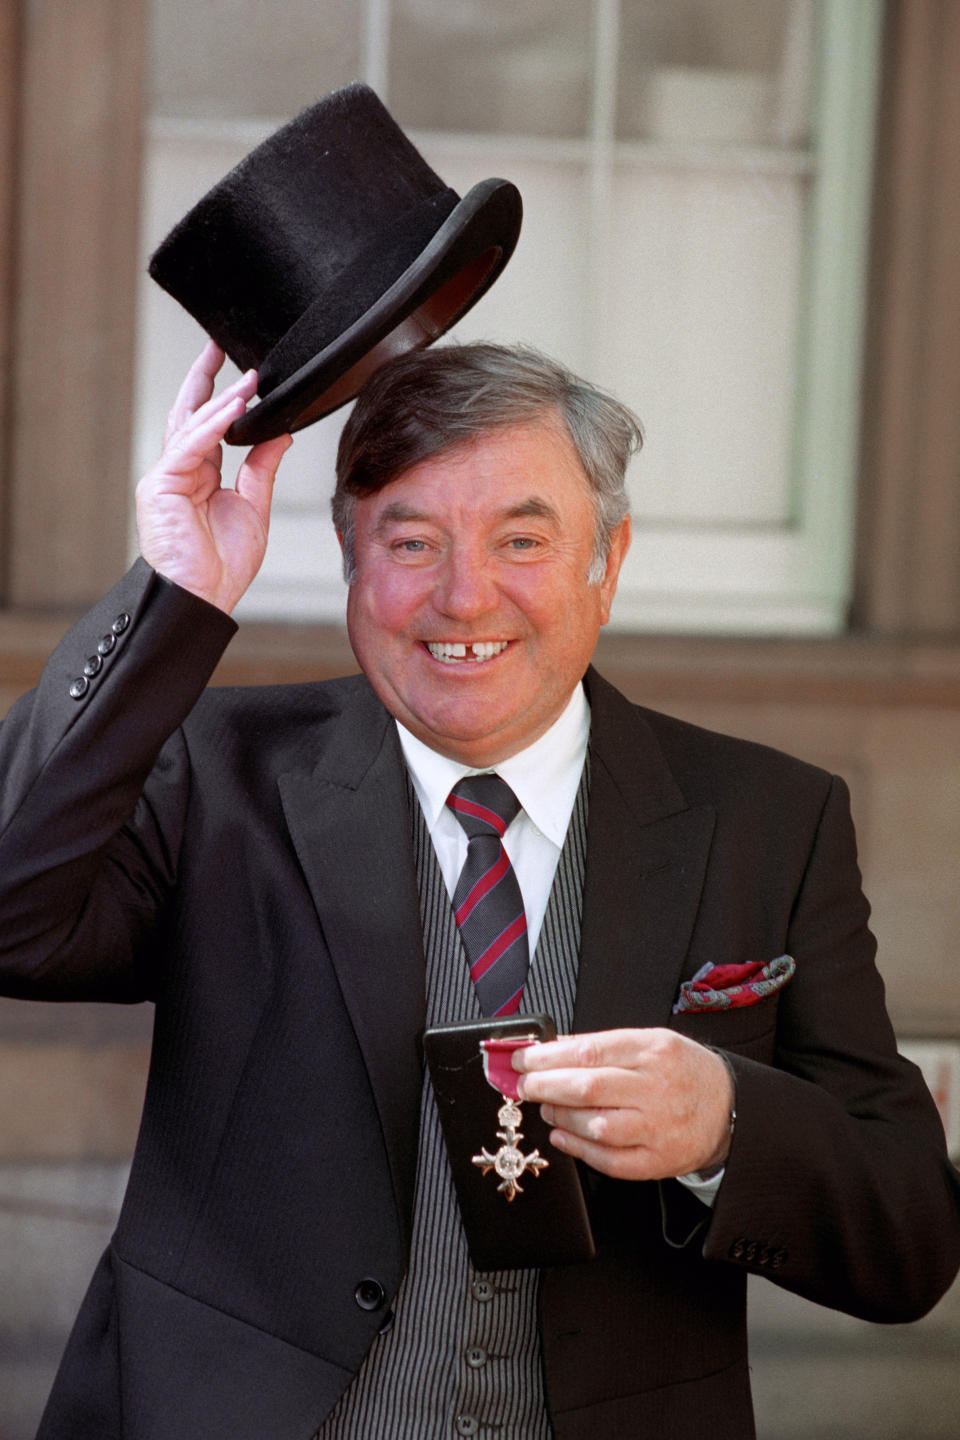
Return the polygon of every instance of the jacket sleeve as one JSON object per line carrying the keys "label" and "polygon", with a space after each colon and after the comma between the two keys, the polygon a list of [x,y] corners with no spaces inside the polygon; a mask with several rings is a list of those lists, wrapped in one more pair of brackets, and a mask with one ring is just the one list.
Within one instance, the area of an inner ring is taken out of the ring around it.
{"label": "jacket sleeve", "polygon": [[787,949],[797,962],[796,976],[780,997],[773,1066],[730,1051],[737,1087],[737,1118],[731,1153],[704,1244],[704,1256],[736,1263],[814,1301],[875,1321],[907,1321],[923,1315],[948,1288],[960,1264],[960,1178],[947,1159],[939,1117],[917,1069],[898,1055],[874,958],[875,943],[867,926],[868,906],[862,895],[846,786],[834,779],[825,804],[791,920]]}
{"label": "jacket sleeve", "polygon": [[47,664],[37,690],[16,703],[0,730],[0,993],[28,998],[137,1000],[149,997],[158,915],[175,870],[178,835],[189,784],[177,728],[197,700],[236,627],[231,618],[161,577],[140,559],[114,589],[67,634]]}

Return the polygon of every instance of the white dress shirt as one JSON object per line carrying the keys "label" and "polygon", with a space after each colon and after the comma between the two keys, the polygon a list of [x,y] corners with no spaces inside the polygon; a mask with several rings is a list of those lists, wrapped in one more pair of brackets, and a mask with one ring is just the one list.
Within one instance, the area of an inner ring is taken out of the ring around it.
{"label": "white dress shirt", "polygon": [[[518,880],[526,914],[529,950],[533,957],[581,777],[589,734],[590,713],[582,685],[578,684],[562,714],[537,741],[492,768],[512,789],[522,807],[506,831],[503,843]],[[467,835],[446,802],[452,787],[465,776],[490,772],[491,767],[473,768],[436,753],[396,721],[404,756],[423,812],[451,900],[467,853]]]}

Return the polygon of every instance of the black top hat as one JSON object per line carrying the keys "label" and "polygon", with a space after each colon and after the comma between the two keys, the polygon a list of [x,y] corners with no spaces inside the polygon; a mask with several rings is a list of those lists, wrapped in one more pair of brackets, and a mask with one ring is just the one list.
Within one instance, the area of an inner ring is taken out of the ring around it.
{"label": "black top hat", "polygon": [[200,200],[164,240],[150,261],[150,275],[191,313],[241,369],[258,369],[260,401],[231,427],[226,438],[235,444],[251,444],[311,423],[354,397],[369,374],[393,355],[430,343],[462,316],[493,283],[514,251],[523,212],[518,191],[509,181],[491,178],[473,187],[463,200],[433,172],[370,88],[358,82],[317,102],[261,144]]}

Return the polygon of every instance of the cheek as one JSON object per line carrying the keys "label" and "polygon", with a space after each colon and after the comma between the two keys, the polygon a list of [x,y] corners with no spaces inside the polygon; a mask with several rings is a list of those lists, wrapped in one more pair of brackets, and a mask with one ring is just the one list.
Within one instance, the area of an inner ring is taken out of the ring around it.
{"label": "cheek", "polygon": [[398,632],[420,608],[424,599],[424,586],[408,573],[391,574],[378,574],[372,582],[365,582],[362,576],[355,581],[348,594],[348,622],[352,619],[354,623],[390,632]]}
{"label": "cheek", "polygon": [[575,570],[567,569],[550,577],[551,584],[532,584],[522,592],[515,592],[515,598],[536,626],[539,632],[553,644],[563,647],[577,646],[582,631],[589,631],[598,622],[599,587],[588,586],[585,582],[582,568]]}

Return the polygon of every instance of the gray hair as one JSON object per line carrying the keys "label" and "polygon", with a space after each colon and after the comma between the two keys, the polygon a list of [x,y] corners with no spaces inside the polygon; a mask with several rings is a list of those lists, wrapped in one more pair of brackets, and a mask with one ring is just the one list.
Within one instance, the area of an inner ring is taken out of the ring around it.
{"label": "gray hair", "polygon": [[414,466],[450,448],[502,427],[558,417],[563,422],[590,487],[595,512],[594,547],[588,581],[597,584],[603,579],[613,533],[630,511],[625,485],[627,462],[643,443],[640,423],[630,410],[607,393],[581,379],[554,360],[529,347],[482,344],[448,345],[410,352],[386,363],[365,383],[341,435],[336,464],[337,482],[332,502],[333,521],[342,542],[345,579],[351,584],[355,573],[354,499],[375,493]]}

